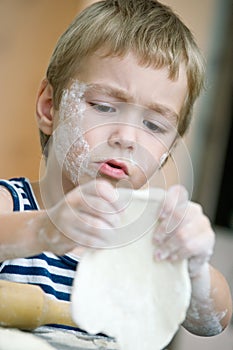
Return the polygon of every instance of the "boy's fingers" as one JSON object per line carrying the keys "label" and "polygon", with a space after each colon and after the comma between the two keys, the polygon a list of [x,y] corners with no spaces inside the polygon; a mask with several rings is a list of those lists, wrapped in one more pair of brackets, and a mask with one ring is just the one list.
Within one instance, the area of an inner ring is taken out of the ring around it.
{"label": "boy's fingers", "polygon": [[174,185],[168,189],[164,203],[161,214],[162,216],[166,216],[169,214],[170,214],[176,210],[180,205],[184,206],[184,204],[188,204],[188,193],[186,189],[183,186],[179,185]]}
{"label": "boy's fingers", "polygon": [[176,185],[169,188],[167,192],[165,200],[161,211],[159,223],[155,232],[154,237],[155,242],[160,243],[165,241],[170,238],[170,236],[178,227],[182,222],[186,214],[188,207],[189,203],[187,190],[182,186]]}
{"label": "boy's fingers", "polygon": [[89,194],[91,195],[95,195],[102,198],[111,203],[114,203],[118,198],[117,192],[115,189],[108,181],[99,179],[101,180],[95,180],[88,183],[83,186],[79,187],[80,192],[84,194],[85,196]]}

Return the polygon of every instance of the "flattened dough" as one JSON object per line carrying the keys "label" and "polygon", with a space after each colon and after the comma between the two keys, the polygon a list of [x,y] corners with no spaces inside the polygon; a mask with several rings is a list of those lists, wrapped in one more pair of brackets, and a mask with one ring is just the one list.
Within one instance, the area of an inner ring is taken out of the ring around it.
{"label": "flattened dough", "polygon": [[[169,343],[185,318],[186,312],[190,302],[191,288],[186,260],[175,263],[164,262],[156,263],[153,259],[152,231],[151,231],[129,245],[118,248],[99,250],[94,250],[86,253],[79,264],[73,287],[72,300],[72,313],[74,321],[82,328],[92,334],[103,333],[116,339],[121,350],[161,350]],[[135,201],[133,209],[135,213],[139,210],[143,196],[138,190],[136,195],[140,200]],[[161,193],[157,195],[161,199]]]}

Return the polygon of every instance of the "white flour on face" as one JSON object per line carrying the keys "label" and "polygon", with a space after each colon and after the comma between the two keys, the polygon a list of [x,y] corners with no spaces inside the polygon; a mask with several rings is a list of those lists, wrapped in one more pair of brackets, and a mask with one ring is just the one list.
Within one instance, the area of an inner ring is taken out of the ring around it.
{"label": "white flour on face", "polygon": [[80,173],[89,173],[88,168],[90,156],[90,152],[89,145],[84,137],[84,132],[81,126],[84,112],[86,108],[85,103],[84,94],[88,86],[87,84],[79,82],[78,80],[74,80],[70,87],[63,92],[59,110],[59,124],[53,136],[55,151],[58,161],[62,170],[63,168],[74,185],[78,185],[78,180],[80,176]]}
{"label": "white flour on face", "polygon": [[[104,159],[112,158],[112,154],[105,154],[107,147],[104,147],[105,139],[98,149],[96,148],[91,150],[89,145],[85,138],[85,134],[91,129],[103,126],[102,122],[100,123],[98,114],[98,120],[94,112],[88,113],[85,96],[91,86],[74,79],[71,85],[66,89],[63,92],[59,108],[59,123],[53,135],[54,146],[55,152],[61,171],[64,171],[69,180],[76,186],[80,183],[81,176],[86,175],[95,178],[99,176],[98,171],[91,169],[90,162],[92,157],[101,155],[101,160]],[[148,181],[148,172],[151,168],[151,164],[154,164],[154,170],[159,167],[158,162],[148,149],[143,147],[141,144],[136,144],[133,152],[127,153],[127,160],[134,167],[139,166],[145,177]],[[118,153],[115,158],[121,159],[125,157]],[[130,125],[135,128],[139,126],[134,124]],[[123,121],[120,122],[124,125]]]}

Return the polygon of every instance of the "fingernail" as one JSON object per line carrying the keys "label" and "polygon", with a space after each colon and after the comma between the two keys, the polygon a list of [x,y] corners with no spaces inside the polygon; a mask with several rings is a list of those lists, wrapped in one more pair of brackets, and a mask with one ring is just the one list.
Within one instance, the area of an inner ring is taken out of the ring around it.
{"label": "fingernail", "polygon": [[160,261],[161,259],[161,252],[160,251],[156,251],[154,254],[154,256],[155,260]]}
{"label": "fingernail", "polygon": [[169,255],[169,253],[165,251],[157,250],[155,253],[155,259],[159,261],[161,261],[167,259]]}
{"label": "fingernail", "polygon": [[153,237],[154,242],[159,244],[160,242],[161,244],[162,240],[161,236],[157,236],[157,235]]}
{"label": "fingernail", "polygon": [[165,211],[163,211],[160,213],[159,220],[164,220],[168,215],[169,214]]}

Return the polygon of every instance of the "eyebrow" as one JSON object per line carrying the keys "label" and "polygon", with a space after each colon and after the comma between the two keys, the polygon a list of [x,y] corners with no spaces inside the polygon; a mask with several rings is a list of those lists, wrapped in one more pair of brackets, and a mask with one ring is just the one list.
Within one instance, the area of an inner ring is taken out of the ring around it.
{"label": "eyebrow", "polygon": [[[100,84],[90,84],[89,86],[90,90],[88,91],[95,91],[118,99],[124,102],[133,103],[134,103],[134,99],[132,95],[131,95],[126,91],[122,89],[113,87],[108,85]],[[156,112],[161,114],[168,119],[173,120],[171,121],[178,122],[179,117],[177,113],[169,108],[163,105],[156,102],[146,105],[145,107]]]}

